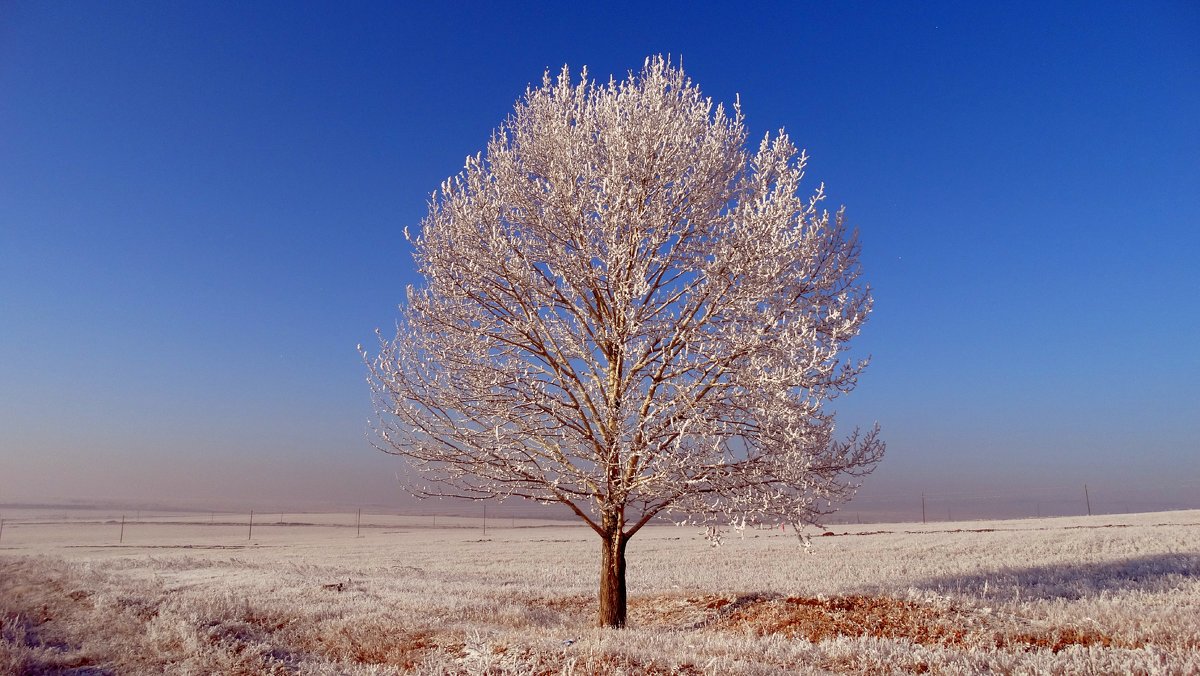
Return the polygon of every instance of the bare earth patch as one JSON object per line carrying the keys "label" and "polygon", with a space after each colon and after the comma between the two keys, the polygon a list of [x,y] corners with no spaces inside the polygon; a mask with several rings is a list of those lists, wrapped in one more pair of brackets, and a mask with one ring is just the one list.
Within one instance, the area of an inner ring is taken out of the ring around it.
{"label": "bare earth patch", "polygon": [[1058,652],[1071,645],[1131,648],[1144,647],[1145,641],[1127,640],[1095,630],[1069,626],[1030,627],[1028,621],[950,605],[924,603],[881,596],[852,595],[829,597],[799,597],[773,598],[761,595],[737,597],[705,595],[700,597],[659,596],[631,599],[631,616],[648,625],[672,629],[695,628],[721,632],[748,631],[758,635],[779,635],[817,643],[842,637],[865,637],[910,641],[917,644],[934,646],[1014,648]]}

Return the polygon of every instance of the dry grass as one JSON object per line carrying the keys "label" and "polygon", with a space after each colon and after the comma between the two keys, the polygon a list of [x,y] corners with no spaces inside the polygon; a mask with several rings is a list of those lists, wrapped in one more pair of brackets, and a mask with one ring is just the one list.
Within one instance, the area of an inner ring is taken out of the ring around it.
{"label": "dry grass", "polygon": [[936,608],[930,605],[884,597],[856,596],[825,598],[790,597],[776,600],[759,600],[738,606],[718,624],[729,626],[742,626],[760,635],[777,634],[791,638],[802,638],[814,643],[842,636],[854,637],[867,636],[884,639],[902,639],[925,645],[942,645],[963,646],[967,641],[963,612],[950,608]]}
{"label": "dry grass", "polygon": [[996,648],[1029,651],[1047,650],[1056,653],[1073,646],[1137,649],[1147,646],[1146,640],[1124,638],[1093,629],[1070,626],[1049,626],[1037,627],[992,613],[948,604],[912,601],[882,596],[793,597],[771,598],[760,595],[737,597],[710,595],[684,598],[669,595],[631,599],[631,613],[642,625],[676,631],[692,629],[721,632],[750,632],[760,636],[775,635],[817,643],[848,637],[866,637],[969,650]]}
{"label": "dry grass", "polygon": [[1193,525],[1163,527],[1152,524],[1118,529],[1053,528],[1007,533],[989,528],[918,536],[882,532],[855,538],[825,538],[813,557],[800,553],[795,541],[778,537],[748,538],[715,551],[670,529],[648,538],[631,555],[630,629],[603,631],[590,626],[596,610],[591,539],[571,536],[538,543],[543,533],[516,533],[506,541],[386,539],[327,542],[276,541],[270,547],[231,549],[180,547],[0,549],[0,674],[392,674],[396,673],[663,674],[813,672],[890,673],[1114,673],[1183,674],[1200,672],[1200,556],[1200,529]]}

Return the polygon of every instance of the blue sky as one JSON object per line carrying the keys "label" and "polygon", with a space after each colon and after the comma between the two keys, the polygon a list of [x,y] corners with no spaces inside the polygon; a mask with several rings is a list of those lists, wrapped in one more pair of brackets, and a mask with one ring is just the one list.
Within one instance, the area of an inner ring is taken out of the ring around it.
{"label": "blue sky", "polygon": [[605,79],[638,68],[647,54],[672,54],[710,97],[727,103],[740,94],[752,136],[783,127],[810,155],[809,188],[821,181],[862,232],[865,272],[875,289],[876,312],[856,347],[875,360],[855,393],[837,403],[845,426],[881,422],[889,454],[850,510],[918,509],[921,492],[966,514],[1003,503],[1016,514],[1038,501],[1071,511],[1085,482],[1099,510],[1200,505],[1200,21],[1196,3],[924,3],[640,4],[404,7],[379,3],[17,3],[0,5],[0,502],[71,498],[210,501],[223,505],[402,504],[392,476],[400,463],[370,448],[365,435],[370,401],[356,347],[392,325],[406,284],[416,282],[401,228],[419,223],[430,192],[483,145],[528,84],[566,64]]}

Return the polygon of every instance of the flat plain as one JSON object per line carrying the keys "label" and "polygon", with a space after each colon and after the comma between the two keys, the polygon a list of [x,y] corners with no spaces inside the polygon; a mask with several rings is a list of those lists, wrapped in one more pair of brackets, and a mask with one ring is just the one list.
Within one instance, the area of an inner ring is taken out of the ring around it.
{"label": "flat plain", "polygon": [[478,519],[363,515],[361,529],[354,514],[256,515],[252,532],[246,515],[184,513],[128,514],[97,511],[5,510],[0,540],[0,674],[420,674],[981,673],[1200,674],[1200,510],[1024,520],[833,526],[804,546],[795,534],[774,529],[730,530],[715,549],[694,527],[648,526],[628,545],[629,627],[620,631],[594,628],[600,540],[586,528],[565,522],[502,519],[490,522],[485,534]]}

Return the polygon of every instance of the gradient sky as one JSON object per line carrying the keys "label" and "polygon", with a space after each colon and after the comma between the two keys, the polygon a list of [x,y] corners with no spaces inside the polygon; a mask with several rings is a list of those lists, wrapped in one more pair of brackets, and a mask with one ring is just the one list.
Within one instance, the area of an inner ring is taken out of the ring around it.
{"label": "gradient sky", "polygon": [[811,154],[808,188],[822,181],[862,233],[865,273],[875,289],[876,311],[856,347],[875,360],[855,392],[837,403],[843,427],[880,422],[889,445],[887,457],[850,510],[919,509],[920,494],[962,516],[1002,503],[1017,511],[1081,511],[1084,482],[1098,511],[1200,505],[1200,5],[1196,3],[755,3],[575,4],[546,9],[458,4],[239,2],[105,3],[7,2],[0,5],[0,502],[72,499],[184,501],[281,509],[323,504],[404,505],[393,478],[401,463],[372,449],[365,437],[370,398],[356,346],[391,328],[406,284],[417,282],[401,228],[419,223],[430,192],[483,144],[530,83],[566,64],[604,79],[638,69],[649,54],[672,54],[708,96],[727,103],[740,94],[752,136],[783,127]]}

